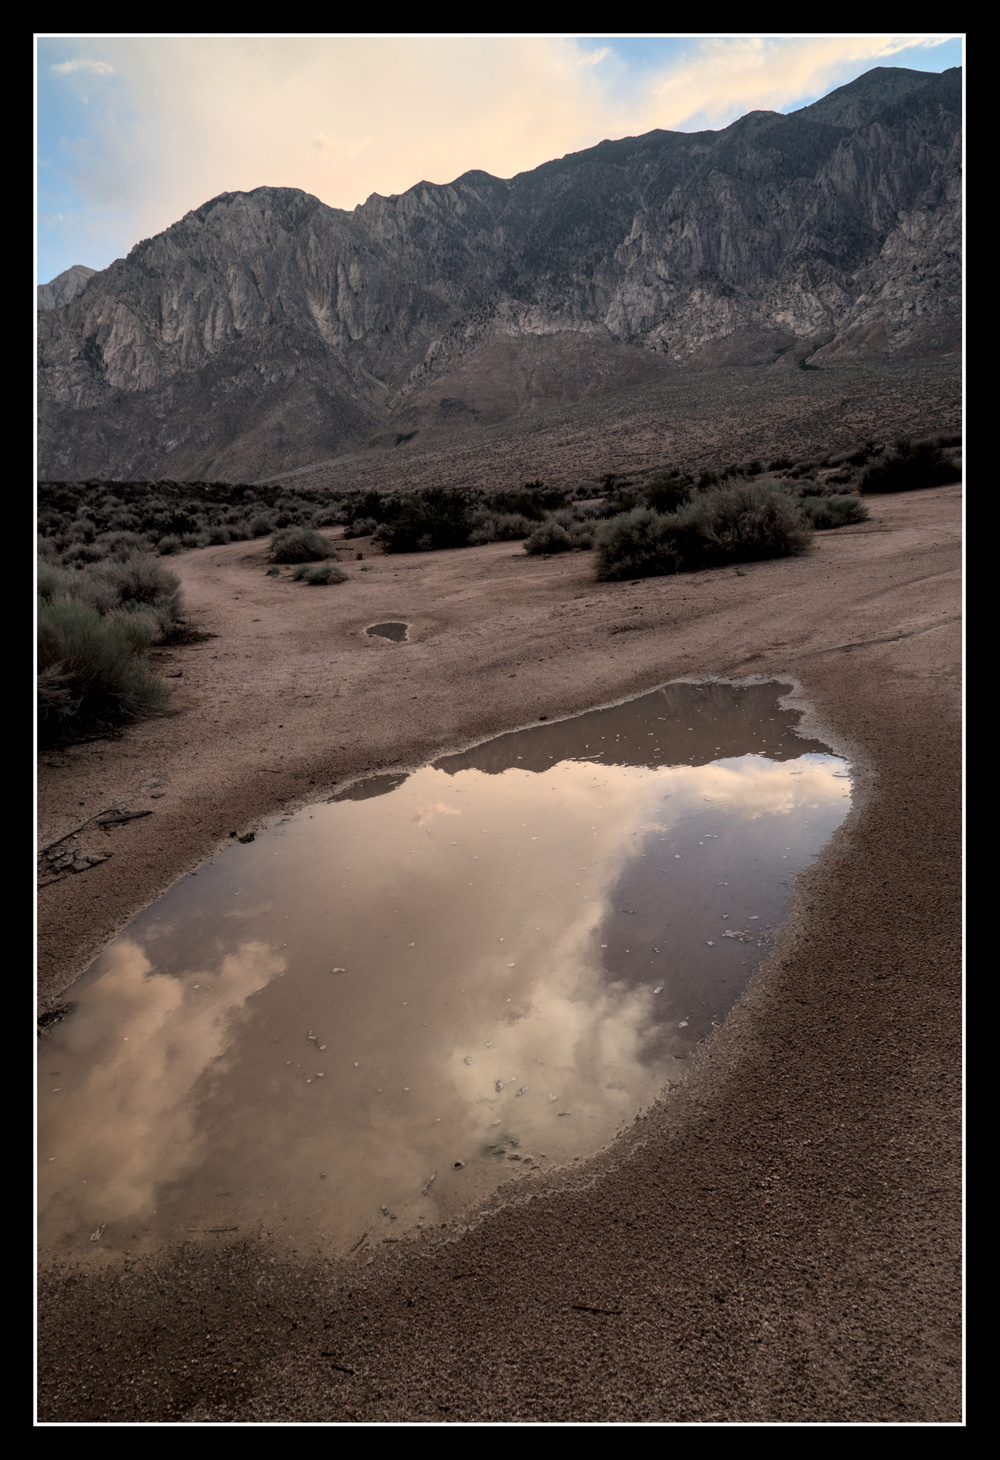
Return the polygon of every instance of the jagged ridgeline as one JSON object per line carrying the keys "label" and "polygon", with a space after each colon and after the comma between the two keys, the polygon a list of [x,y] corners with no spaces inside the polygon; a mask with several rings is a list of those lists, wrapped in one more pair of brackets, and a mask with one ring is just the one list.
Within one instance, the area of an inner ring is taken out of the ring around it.
{"label": "jagged ridgeline", "polygon": [[948,355],[960,346],[960,185],[961,73],[878,68],[790,116],[754,111],[720,132],[654,132],[585,149],[505,181],[474,170],[446,186],[422,182],[398,197],[373,196],[349,213],[299,191],[272,187],[218,196],[98,274],[50,290],[39,316],[40,386],[39,476],[46,478],[255,480],[367,447],[423,442],[641,384],[680,369],[752,364],[779,371],[854,361]]}

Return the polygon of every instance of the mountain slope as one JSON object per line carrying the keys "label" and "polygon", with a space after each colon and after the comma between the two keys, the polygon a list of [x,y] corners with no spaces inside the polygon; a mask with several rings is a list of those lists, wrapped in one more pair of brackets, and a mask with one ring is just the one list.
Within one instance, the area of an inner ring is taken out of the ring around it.
{"label": "mountain slope", "polygon": [[796,114],[752,113],[719,132],[650,134],[601,144],[506,180],[471,171],[447,186],[423,182],[395,197],[374,196],[348,214],[294,189],[266,188],[216,197],[94,278],[79,298],[39,316],[40,471],[43,476],[259,477],[399,434],[441,435],[457,424],[494,421],[637,383],[682,366],[794,362],[946,353],[960,344],[960,77],[879,68]]}

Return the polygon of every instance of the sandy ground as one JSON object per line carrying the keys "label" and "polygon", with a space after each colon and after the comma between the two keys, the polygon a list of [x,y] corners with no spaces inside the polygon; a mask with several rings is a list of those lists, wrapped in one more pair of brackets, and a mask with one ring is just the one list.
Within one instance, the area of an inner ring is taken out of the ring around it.
{"label": "sandy ground", "polygon": [[[869,523],[818,536],[807,557],[636,584],[595,584],[588,555],[532,560],[513,545],[351,563],[348,583],[320,590],[265,577],[265,544],[233,544],[177,558],[192,624],[214,637],[163,653],[159,666],[178,686],[175,715],[44,759],[39,769],[40,845],[117,800],[154,812],[109,834],[90,828],[77,844],[114,853],[103,865],[43,885],[38,898],[40,1008],[71,1000],[71,981],[115,930],[223,842],[359,773],[410,765],[505,729],[581,710],[682,677],[767,675],[794,681],[813,712],[806,726],[855,763],[854,809],[824,854],[797,882],[791,918],[749,993],[701,1053],[689,1077],[601,1157],[495,1204],[478,1223],[331,1262],[320,1252],[287,1254],[258,1239],[222,1249],[203,1236],[153,1260],[122,1255],[101,1272],[41,1264],[38,1381],[40,1420],[201,1422],[961,1422],[960,487],[874,499]],[[366,624],[397,617],[414,625],[408,646],[363,637]]]}

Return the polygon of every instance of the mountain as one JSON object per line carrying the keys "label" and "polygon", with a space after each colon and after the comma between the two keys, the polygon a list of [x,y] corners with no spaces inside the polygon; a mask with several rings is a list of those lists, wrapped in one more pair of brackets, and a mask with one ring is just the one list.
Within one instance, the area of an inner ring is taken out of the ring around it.
{"label": "mountain", "polygon": [[109,477],[252,478],[285,471],[367,445],[434,436],[619,389],[673,370],[755,363],[777,369],[849,359],[941,355],[960,346],[961,74],[879,68],[796,113],[753,112],[719,132],[649,134],[600,144],[505,180],[472,170],[446,186],[422,181],[401,195],[371,198],[348,213],[297,190],[270,187],[216,197],[90,280],[80,297],[39,315],[40,474],[49,478]]}
{"label": "mountain", "polygon": [[64,271],[46,284],[37,286],[37,309],[51,309],[60,307],[68,303],[81,293],[89,279],[99,272],[87,266],[77,264]]}

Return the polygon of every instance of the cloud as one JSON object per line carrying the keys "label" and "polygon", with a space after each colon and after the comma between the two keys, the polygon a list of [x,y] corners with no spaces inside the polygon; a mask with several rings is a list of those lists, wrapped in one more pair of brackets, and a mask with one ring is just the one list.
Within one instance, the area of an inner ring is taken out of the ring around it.
{"label": "cloud", "polygon": [[806,102],[852,79],[861,64],[866,70],[911,47],[936,45],[949,37],[873,35],[787,38],[746,37],[705,39],[694,52],[653,85],[661,104],[661,125],[669,129],[717,128],[752,110],[779,110]]}
{"label": "cloud", "polygon": [[103,61],[79,58],[51,65],[48,70],[60,74],[68,74],[78,72],[84,72],[97,75],[110,75],[115,73],[115,69],[111,64]]}
{"label": "cloud", "polygon": [[280,952],[252,939],[242,943],[204,971],[188,970],[178,977],[157,971],[136,941],[124,936],[105,953],[103,972],[68,1035],[65,1069],[74,1069],[72,1099],[44,1101],[39,1113],[39,1133],[48,1153],[57,1159],[43,1168],[39,1204],[42,1226],[52,1236],[113,1217],[122,1219],[150,1213],[158,1186],[177,1179],[200,1160],[205,1137],[199,1130],[196,1091],[207,1070],[220,1064],[248,1010],[248,1000],[286,969],[287,960]]}

